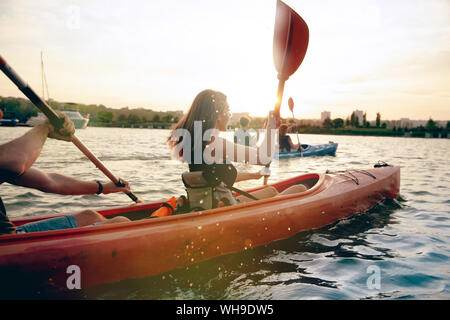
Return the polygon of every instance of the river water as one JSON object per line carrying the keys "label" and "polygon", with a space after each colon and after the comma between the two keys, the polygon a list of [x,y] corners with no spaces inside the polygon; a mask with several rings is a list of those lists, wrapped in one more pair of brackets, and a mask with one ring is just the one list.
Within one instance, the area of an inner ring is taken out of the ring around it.
{"label": "river water", "polygon": [[[336,156],[313,157],[281,160],[278,166],[273,166],[270,180],[274,181],[307,172],[321,172],[348,169],[367,169],[380,160],[401,167],[400,198],[383,202],[368,212],[359,214],[317,230],[302,232],[288,239],[196,264],[184,269],[174,270],[161,275],[100,286],[82,292],[81,298],[90,299],[287,299],[450,299],[450,222],[450,139],[306,135],[301,135],[301,143],[320,144],[332,140],[339,143]],[[92,152],[114,173],[130,182],[133,192],[147,202],[185,193],[180,177],[187,167],[171,159],[165,140],[170,131],[155,129],[90,128],[78,130],[77,135]],[[49,195],[35,190],[12,186],[5,183],[0,186],[0,192],[10,216],[73,211],[90,208],[130,204],[129,198],[122,194],[74,196]],[[56,172],[90,180],[108,180],[73,144],[49,139],[34,166],[48,172]],[[26,133],[29,128],[0,128],[0,144]],[[262,185],[262,181],[247,181],[236,185],[242,188]],[[239,164],[239,170],[254,171],[260,168]]]}

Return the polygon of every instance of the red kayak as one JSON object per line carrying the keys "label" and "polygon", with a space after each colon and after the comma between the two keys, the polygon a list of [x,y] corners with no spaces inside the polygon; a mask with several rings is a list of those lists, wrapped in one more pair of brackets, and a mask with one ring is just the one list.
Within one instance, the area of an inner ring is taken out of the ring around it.
{"label": "red kayak", "polygon": [[[106,217],[122,215],[135,221],[129,222],[62,230],[0,236],[0,274],[3,284],[33,285],[38,288],[51,287],[67,291],[69,278],[77,272],[81,277],[79,283],[82,289],[105,283],[160,274],[170,270],[183,267],[218,256],[240,251],[290,237],[301,231],[323,227],[336,221],[368,210],[385,198],[395,198],[399,195],[400,177],[400,167],[385,166],[366,170],[354,170],[327,174],[316,173],[301,175],[272,185],[280,192],[293,185],[301,183],[308,187],[307,191],[232,206],[159,218],[144,219],[161,206],[161,202],[139,204],[97,210]],[[13,222],[17,225],[63,215],[63,214],[15,218]]]}

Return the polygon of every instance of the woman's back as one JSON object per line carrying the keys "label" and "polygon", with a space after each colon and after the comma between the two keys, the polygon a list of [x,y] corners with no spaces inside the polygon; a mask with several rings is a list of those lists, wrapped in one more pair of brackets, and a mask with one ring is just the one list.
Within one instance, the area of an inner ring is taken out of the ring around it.
{"label": "woman's back", "polygon": [[280,134],[279,139],[279,151],[282,152],[290,152],[291,150],[290,141],[290,137],[286,135],[285,136],[281,136]]}

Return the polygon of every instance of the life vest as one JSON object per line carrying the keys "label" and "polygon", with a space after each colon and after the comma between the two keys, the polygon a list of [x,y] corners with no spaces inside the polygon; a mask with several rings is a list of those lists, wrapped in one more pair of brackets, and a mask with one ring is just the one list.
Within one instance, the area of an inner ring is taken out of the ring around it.
{"label": "life vest", "polygon": [[233,196],[228,186],[232,186],[236,180],[237,172],[234,166],[230,164],[213,164],[209,165],[204,164],[200,165],[190,165],[190,172],[185,172],[182,174],[182,178],[188,197],[188,202],[191,209],[199,211],[218,207],[219,200],[228,204],[236,204],[237,202]]}
{"label": "life vest", "polygon": [[175,210],[177,202],[176,198],[173,195],[169,200],[163,203],[160,208],[153,212],[151,216],[149,217],[162,217],[169,216],[173,214]]}

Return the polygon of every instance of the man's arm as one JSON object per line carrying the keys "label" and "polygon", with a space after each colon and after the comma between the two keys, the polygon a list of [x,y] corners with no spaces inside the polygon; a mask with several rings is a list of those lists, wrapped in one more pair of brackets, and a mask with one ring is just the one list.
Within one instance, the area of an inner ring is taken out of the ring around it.
{"label": "man's arm", "polygon": [[[99,186],[96,181],[85,181],[55,173],[46,173],[40,170],[34,168],[30,168],[23,174],[7,180],[9,183],[20,186],[36,189],[48,193],[67,195],[72,195],[95,194],[99,190]],[[103,184],[103,189],[102,193],[105,194],[116,192],[124,192],[129,193],[130,189],[128,183],[125,181],[126,187],[117,187],[111,182]]]}
{"label": "man's arm", "polygon": [[291,137],[288,136],[288,140],[291,148],[291,151],[297,150],[299,148],[300,144],[294,144],[292,141]]}
{"label": "man's arm", "polygon": [[23,174],[35,161],[39,156],[43,146],[49,133],[49,128],[47,123],[43,122],[34,127],[24,135],[0,146],[0,168],[8,171],[14,174],[19,175]]}
{"label": "man's arm", "polygon": [[251,172],[238,172],[237,175],[235,183],[236,182],[245,181],[247,180],[256,179],[256,180],[261,178],[262,176],[261,172],[249,173]]}
{"label": "man's arm", "polygon": [[16,175],[21,175],[30,168],[39,156],[45,142],[48,137],[60,140],[70,141],[70,137],[75,131],[73,122],[64,114],[60,112],[56,112],[65,119],[62,128],[57,132],[54,128],[48,121],[44,121],[38,124],[22,136],[0,146],[0,169],[8,171]]}

